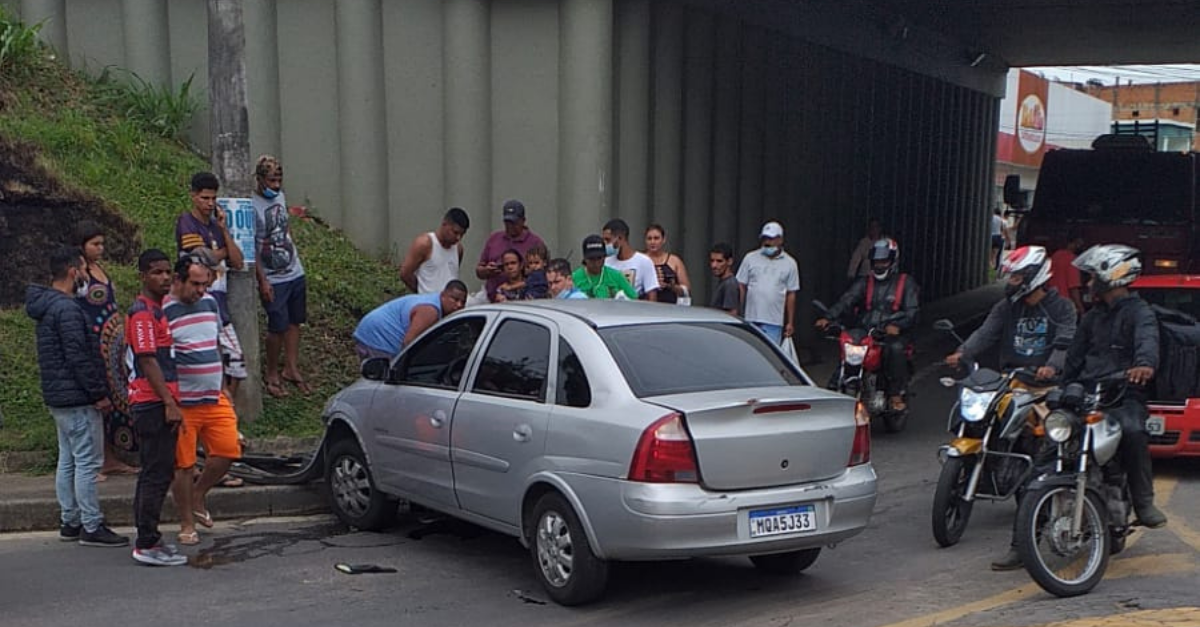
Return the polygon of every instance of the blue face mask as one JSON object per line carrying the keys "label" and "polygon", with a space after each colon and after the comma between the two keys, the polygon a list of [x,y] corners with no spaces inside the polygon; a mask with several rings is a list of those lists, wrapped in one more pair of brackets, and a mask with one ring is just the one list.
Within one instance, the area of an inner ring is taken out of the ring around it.
{"label": "blue face mask", "polygon": [[618,252],[617,248],[611,244],[606,244],[606,256],[610,257],[615,256]]}
{"label": "blue face mask", "polygon": [[779,248],[771,246],[765,246],[760,249],[762,254],[769,257],[775,257],[779,252]]}
{"label": "blue face mask", "polygon": [[280,192],[265,186],[263,187],[262,193],[263,197],[267,199],[272,199],[277,198]]}

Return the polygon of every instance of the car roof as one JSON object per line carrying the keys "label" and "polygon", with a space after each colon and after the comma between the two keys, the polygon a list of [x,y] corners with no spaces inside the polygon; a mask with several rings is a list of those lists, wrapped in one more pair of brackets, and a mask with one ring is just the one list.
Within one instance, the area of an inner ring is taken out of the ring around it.
{"label": "car roof", "polygon": [[540,314],[553,316],[572,316],[598,328],[666,322],[706,323],[740,323],[738,319],[720,310],[701,307],[687,307],[641,301],[624,301],[593,299],[541,299],[535,300],[475,306],[463,311],[506,311],[535,310]]}
{"label": "car roof", "polygon": [[1168,274],[1141,275],[1130,287],[1136,289],[1172,288],[1189,289],[1200,289],[1200,275]]}

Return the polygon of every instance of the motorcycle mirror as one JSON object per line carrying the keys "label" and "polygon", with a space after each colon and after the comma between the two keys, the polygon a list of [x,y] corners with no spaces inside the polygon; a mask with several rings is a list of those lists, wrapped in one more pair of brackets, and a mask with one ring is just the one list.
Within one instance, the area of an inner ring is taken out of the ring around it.
{"label": "motorcycle mirror", "polygon": [[949,377],[941,377],[938,382],[944,387],[950,388],[955,386],[956,382],[953,378]]}
{"label": "motorcycle mirror", "polygon": [[950,332],[954,331],[955,327],[954,323],[948,319],[941,319],[934,321],[932,326],[936,330],[946,332]]}

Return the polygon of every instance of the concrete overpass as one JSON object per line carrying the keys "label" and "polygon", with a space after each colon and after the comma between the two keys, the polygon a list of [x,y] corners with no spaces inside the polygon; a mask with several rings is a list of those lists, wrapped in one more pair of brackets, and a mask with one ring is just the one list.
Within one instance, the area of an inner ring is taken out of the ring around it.
{"label": "concrete overpass", "polygon": [[[1076,2],[1064,0],[843,0],[245,0],[252,150],[282,155],[290,200],[308,204],[370,251],[400,253],[414,235],[434,227],[446,206],[463,205],[473,217],[467,256],[472,261],[488,231],[500,226],[500,205],[506,197],[525,200],[531,223],[559,255],[572,252],[609,217],[622,216],[639,233],[651,220],[664,225],[704,296],[706,250],[715,241],[729,241],[741,253],[753,247],[759,224],[777,218],[788,228],[788,246],[802,264],[807,297],[829,298],[843,287],[845,263],[868,215],[877,215],[903,246],[902,264],[921,282],[927,298],[955,293],[984,281],[997,108],[1009,64],[1177,62],[1200,60],[1200,3],[1190,0]],[[193,73],[206,77],[205,1],[199,0],[6,0],[28,21],[47,20],[43,36],[75,64],[123,66],[150,80],[180,83]],[[193,129],[198,144],[207,143],[206,115]]]}

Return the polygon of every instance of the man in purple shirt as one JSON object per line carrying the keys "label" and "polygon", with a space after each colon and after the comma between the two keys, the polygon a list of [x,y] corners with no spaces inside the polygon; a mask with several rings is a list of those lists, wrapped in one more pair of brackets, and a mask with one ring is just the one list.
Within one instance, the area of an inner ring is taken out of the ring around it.
{"label": "man in purple shirt", "polygon": [[526,226],[525,207],[519,200],[507,200],[503,206],[504,229],[493,232],[487,239],[476,268],[476,277],[486,281],[486,290],[490,301],[499,285],[505,282],[501,267],[501,258],[504,252],[513,249],[521,253],[522,257],[533,247],[539,245],[545,246],[544,241]]}

